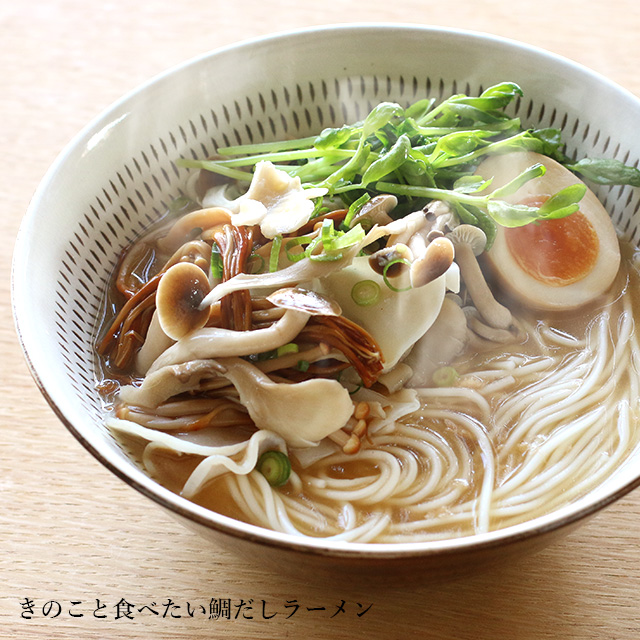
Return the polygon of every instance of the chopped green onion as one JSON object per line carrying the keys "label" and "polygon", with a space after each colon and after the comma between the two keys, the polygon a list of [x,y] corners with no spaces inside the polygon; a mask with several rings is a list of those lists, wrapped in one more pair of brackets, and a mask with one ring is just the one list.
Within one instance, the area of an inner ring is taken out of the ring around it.
{"label": "chopped green onion", "polygon": [[366,193],[356,200],[350,205],[346,216],[342,224],[345,231],[349,229],[354,218],[360,211],[363,205],[371,199],[371,196],[367,193]]}
{"label": "chopped green onion", "polygon": [[256,469],[264,476],[271,486],[278,487],[283,486],[289,479],[291,472],[291,464],[287,455],[279,451],[271,450],[263,453],[257,462]]}
{"label": "chopped green onion", "polygon": [[322,197],[318,197],[315,202],[314,209],[309,219],[313,219],[330,211],[329,208],[324,205],[324,200]]}
{"label": "chopped green onion", "polygon": [[278,265],[280,249],[282,244],[282,235],[276,235],[273,239],[270,253],[269,262],[269,272],[272,273],[278,270]]}
{"label": "chopped green onion", "polygon": [[330,251],[336,251],[348,248],[363,241],[366,234],[360,224],[358,224],[343,235],[334,238]]}
{"label": "chopped green onion", "polygon": [[312,243],[315,238],[313,235],[301,236],[290,239],[285,243],[285,251],[287,259],[291,262],[297,262],[307,257],[305,250],[299,253],[292,253],[291,251],[293,248],[298,246]]}
{"label": "chopped green onion", "polygon": [[349,391],[349,395],[353,395],[355,394],[364,386],[362,380],[355,389],[351,391]]}
{"label": "chopped green onion", "polygon": [[439,387],[449,387],[453,385],[459,377],[457,370],[453,367],[449,366],[445,366],[436,370],[433,374],[432,378],[435,385]]}
{"label": "chopped green onion", "polygon": [[297,369],[302,372],[307,372],[310,366],[310,365],[309,361],[305,360],[299,360],[297,364]]}
{"label": "chopped green onion", "polygon": [[383,278],[384,282],[388,288],[397,293],[407,291],[411,289],[411,284],[407,287],[403,288],[398,288],[391,284],[387,275],[387,271],[394,265],[400,263],[409,266],[412,264],[406,259],[402,258],[400,258],[391,261],[385,265],[383,272]]}
{"label": "chopped green onion", "polygon": [[335,238],[336,234],[333,224],[333,220],[329,219],[324,219],[322,223],[320,236],[323,245],[324,251],[331,251],[332,245]]}
{"label": "chopped green onion", "polygon": [[355,303],[361,306],[369,306],[379,302],[381,291],[379,284],[372,280],[364,280],[356,283],[351,290],[351,297]]}
{"label": "chopped green onion", "polygon": [[298,345],[294,343],[288,343],[277,348],[277,356],[279,357],[291,353],[298,353],[299,349]]}

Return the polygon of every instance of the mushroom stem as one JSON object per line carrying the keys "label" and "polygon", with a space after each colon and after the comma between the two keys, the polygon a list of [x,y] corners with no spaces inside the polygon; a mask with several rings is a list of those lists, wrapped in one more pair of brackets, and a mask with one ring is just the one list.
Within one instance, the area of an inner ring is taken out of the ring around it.
{"label": "mushroom stem", "polygon": [[517,335],[508,330],[494,327],[486,324],[473,311],[467,318],[467,324],[470,330],[472,331],[482,338],[496,343],[505,344],[513,342],[517,339]]}
{"label": "mushroom stem", "polygon": [[460,267],[461,275],[470,296],[477,310],[487,323],[496,328],[507,329],[512,323],[512,317],[511,312],[494,298],[471,247],[464,243],[458,243],[456,247],[456,261]]}

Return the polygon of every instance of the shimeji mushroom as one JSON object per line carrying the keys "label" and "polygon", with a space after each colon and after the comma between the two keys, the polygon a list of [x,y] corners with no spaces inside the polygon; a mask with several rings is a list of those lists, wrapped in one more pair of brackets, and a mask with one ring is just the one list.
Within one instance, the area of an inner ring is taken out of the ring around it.
{"label": "shimeji mushroom", "polygon": [[388,224],[393,221],[389,214],[397,205],[397,198],[389,194],[381,194],[372,198],[363,205],[360,210],[353,219],[351,225],[352,227],[359,223],[366,221],[370,222],[372,227],[375,224],[383,226]]}
{"label": "shimeji mushroom", "polygon": [[491,326],[502,329],[507,329],[512,323],[512,316],[510,311],[495,299],[488,285],[476,258],[484,249],[486,245],[486,236],[482,230],[472,225],[463,224],[458,226],[446,236],[453,244],[455,248],[456,261],[459,265],[462,279],[476,308],[484,320]]}
{"label": "shimeji mushroom", "polygon": [[447,229],[451,230],[460,224],[456,215],[452,210],[448,203],[440,200],[434,200],[427,205],[425,212],[428,220],[432,222],[430,233],[444,235]]}
{"label": "shimeji mushroom", "polygon": [[485,340],[493,343],[508,344],[522,337],[515,325],[512,325],[511,330],[493,327],[483,321],[475,307],[464,307],[463,310],[467,319],[467,325],[470,331]]}
{"label": "shimeji mushroom", "polygon": [[423,286],[434,280],[445,273],[452,264],[454,257],[454,248],[450,241],[442,237],[431,240],[428,237],[431,230],[429,222],[422,211],[417,211],[387,226],[391,233],[386,247],[369,256],[369,262],[373,270],[388,277],[396,277],[405,271],[406,265],[410,264],[410,278],[411,286],[415,288]]}
{"label": "shimeji mushroom", "polygon": [[369,264],[374,271],[380,275],[385,275],[389,278],[394,278],[406,272],[407,266],[413,259],[413,254],[407,245],[401,243],[397,243],[380,249],[368,257]]}
{"label": "shimeji mushroom", "polygon": [[166,335],[174,340],[178,340],[194,330],[204,327],[209,317],[209,307],[200,308],[201,302],[209,292],[210,288],[207,276],[202,269],[189,262],[180,262],[169,268],[163,275],[159,282],[156,297],[156,303],[159,323]]}
{"label": "shimeji mushroom", "polygon": [[444,274],[454,261],[454,247],[451,241],[444,237],[436,238],[429,243],[421,234],[415,234],[410,241],[410,248],[414,256],[410,271],[411,284],[414,288],[424,286]]}

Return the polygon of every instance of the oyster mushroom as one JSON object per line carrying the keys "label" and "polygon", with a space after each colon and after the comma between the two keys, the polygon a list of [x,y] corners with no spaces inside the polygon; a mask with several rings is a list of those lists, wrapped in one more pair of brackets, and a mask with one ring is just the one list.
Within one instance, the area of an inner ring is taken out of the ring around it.
{"label": "oyster mushroom", "polygon": [[477,310],[487,323],[495,328],[506,329],[512,324],[512,317],[511,312],[494,298],[476,258],[484,249],[486,245],[486,236],[482,230],[472,225],[462,224],[445,236],[454,244],[456,260],[460,268],[462,278],[469,294]]}
{"label": "oyster mushroom", "polygon": [[302,311],[311,315],[336,316],[340,316],[342,312],[340,305],[335,301],[314,291],[304,289],[300,287],[293,288],[281,288],[265,298],[277,307]]}
{"label": "oyster mushroom", "polygon": [[279,347],[293,340],[305,326],[310,316],[306,313],[299,311],[287,309],[282,317],[268,327],[249,331],[239,331],[213,327],[199,329],[191,332],[180,339],[155,360],[149,370],[149,374],[164,366],[186,362],[197,358],[206,359],[230,356],[245,356],[268,351]]}
{"label": "oyster mushroom", "polygon": [[159,282],[156,296],[156,303],[159,323],[165,334],[174,340],[178,340],[194,330],[204,327],[209,317],[209,307],[200,308],[200,304],[210,289],[208,278],[202,269],[189,262],[179,262],[168,269],[163,275]]}
{"label": "oyster mushroom", "polygon": [[224,367],[216,361],[211,359],[202,359],[164,367],[146,376],[144,380],[140,386],[128,385],[122,387],[119,393],[119,400],[124,403],[149,408],[155,408],[167,399],[195,388],[205,378],[220,376],[224,371]]}
{"label": "oyster mushroom", "polygon": [[445,297],[440,312],[433,325],[415,345],[403,362],[413,370],[413,375],[407,384],[408,388],[419,388],[433,385],[432,377],[435,371],[441,367],[450,364],[464,349],[468,341],[466,317],[464,312],[452,299]]}
{"label": "oyster mushroom", "polygon": [[251,418],[258,428],[269,430],[283,437],[290,446],[306,447],[315,445],[321,440],[344,426],[352,415],[354,408],[349,392],[336,380],[317,378],[294,384],[276,383],[254,366],[238,357],[219,361],[227,369],[224,374],[233,384],[239,393],[240,401],[247,409]]}

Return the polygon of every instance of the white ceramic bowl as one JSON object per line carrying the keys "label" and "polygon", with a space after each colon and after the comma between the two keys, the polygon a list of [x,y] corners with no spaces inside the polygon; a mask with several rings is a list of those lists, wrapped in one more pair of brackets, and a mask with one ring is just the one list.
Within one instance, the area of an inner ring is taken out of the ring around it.
{"label": "white ceramic bowl", "polygon": [[[574,63],[526,45],[486,35],[414,26],[347,25],[306,30],[267,37],[218,50],[168,71],[120,100],[81,131],[61,154],[42,181],[23,222],[15,252],[13,276],[14,309],[20,338],[35,380],[60,419],[94,456],[130,485],[205,534],[237,544],[248,554],[265,556],[302,555],[311,562],[326,558],[363,566],[461,566],[545,545],[555,533],[563,532],[640,484],[640,451],[601,486],[582,499],[544,517],[492,533],[447,541],[391,545],[341,543],[297,538],[234,521],[200,507],[163,488],[142,472],[125,454],[103,425],[104,414],[94,384],[93,334],[102,291],[121,250],[165,209],[185,184],[187,172],[176,168],[174,161],[181,156],[204,158],[220,145],[306,135],[340,123],[360,119],[376,102],[391,100],[406,104],[428,95],[436,98],[460,91],[475,94],[483,88],[507,79],[519,83],[526,94],[515,107],[525,123],[563,128],[569,154],[614,157],[637,166],[640,152],[640,101],[606,79]],[[615,188],[597,190],[619,228],[635,243],[640,239],[640,190]]]}

